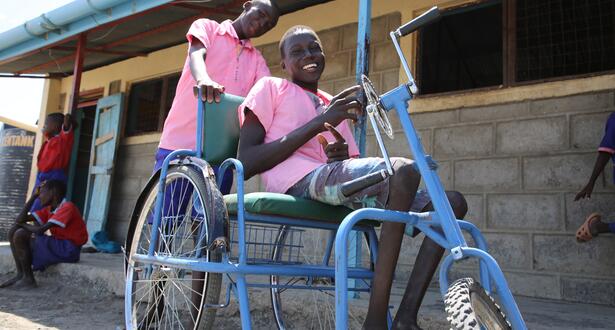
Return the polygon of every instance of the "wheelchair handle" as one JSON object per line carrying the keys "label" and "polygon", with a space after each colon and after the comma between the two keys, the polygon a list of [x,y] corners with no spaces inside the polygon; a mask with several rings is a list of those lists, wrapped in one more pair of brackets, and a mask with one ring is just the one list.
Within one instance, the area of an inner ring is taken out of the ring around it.
{"label": "wheelchair handle", "polygon": [[361,177],[352,180],[344,183],[341,185],[340,190],[341,194],[345,197],[348,197],[362,190],[378,183],[382,181],[388,177],[388,172],[384,169],[377,172],[370,173]]}
{"label": "wheelchair handle", "polygon": [[430,23],[434,22],[440,18],[441,14],[437,6],[431,7],[431,9],[419,16],[407,23],[398,28],[395,32],[396,35],[400,37],[404,36],[415,31],[421,27]]}

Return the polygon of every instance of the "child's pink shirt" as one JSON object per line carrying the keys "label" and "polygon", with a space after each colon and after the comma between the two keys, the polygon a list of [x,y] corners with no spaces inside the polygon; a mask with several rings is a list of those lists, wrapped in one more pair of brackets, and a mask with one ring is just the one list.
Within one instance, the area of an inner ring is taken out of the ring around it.
{"label": "child's pink shirt", "polygon": [[[207,48],[205,62],[208,75],[216,82],[224,86],[226,93],[242,96],[246,96],[250,89],[261,77],[269,76],[270,72],[263,57],[259,51],[255,49],[249,40],[240,41],[230,19],[220,23],[207,19],[199,19],[192,24],[186,36],[190,45],[195,37]],[[189,57],[187,56],[176,91],[172,106],[165,122],[160,142],[159,148],[174,150],[181,149],[196,149],[196,133],[197,105],[193,90],[196,83],[191,73]]]}
{"label": "child's pink shirt", "polygon": [[[259,80],[250,92],[238,110],[239,119],[241,127],[245,119],[244,109],[248,108],[256,115],[266,132],[264,143],[269,143],[285,136],[294,130],[304,125],[318,115],[318,110],[314,102],[307,92],[299,86],[287,80],[273,77],[269,77]],[[319,141],[314,137],[296,151],[288,158],[273,168],[260,174],[265,187],[266,191],[280,193],[284,193],[291,187],[305,176],[320,166],[327,163],[327,157]],[[336,127],[348,143],[350,157],[357,157],[359,152],[347,121],[344,121]],[[331,142],[335,141],[334,137],[327,131],[322,134]],[[328,101],[332,96],[319,90],[319,94],[324,95]]]}

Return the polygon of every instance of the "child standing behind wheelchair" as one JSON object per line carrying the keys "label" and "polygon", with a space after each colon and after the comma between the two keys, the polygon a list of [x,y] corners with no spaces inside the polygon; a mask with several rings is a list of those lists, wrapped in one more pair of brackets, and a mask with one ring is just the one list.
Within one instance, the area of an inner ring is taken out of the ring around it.
{"label": "child standing behind wheelchair", "polygon": [[[34,190],[38,189],[43,182],[50,180],[58,180],[66,184],[68,168],[74,139],[74,130],[76,126],[70,114],[52,113],[46,117],[42,132],[43,132],[43,143],[38,154],[37,161],[37,167],[38,171],[35,184]],[[29,210],[31,213],[41,209],[42,205],[39,199],[36,199]]]}
{"label": "child standing behind wheelchair", "polygon": [[[195,150],[196,146],[196,126],[197,116],[195,86],[202,89],[203,101],[210,103],[220,101],[220,94],[225,92],[244,97],[253,85],[262,77],[269,76],[270,72],[262,55],[250,42],[250,38],[258,37],[270,30],[277,24],[279,12],[272,0],[254,0],[243,3],[243,13],[233,21],[229,20],[220,23],[207,19],[196,20],[191,26],[186,36],[189,43],[189,50],[176,91],[171,109],[165,122],[159,146],[155,156],[156,161],[154,171],[160,169],[165,158],[174,150],[183,149]],[[224,178],[221,189],[222,193],[229,193],[232,182],[232,175],[230,171]]]}
{"label": "child standing behind wheelchair", "polygon": [[[318,83],[325,66],[325,57],[319,38],[311,28],[304,26],[295,26],[288,30],[280,41],[281,65],[292,79],[262,78],[252,89],[239,109],[239,116],[241,128],[238,155],[243,164],[246,179],[260,173],[267,191],[288,194],[333,205],[344,205],[351,208],[376,207],[393,210],[422,212],[433,209],[426,191],[417,191],[421,176],[411,160],[402,158],[391,158],[395,174],[382,182],[345,197],[339,193],[340,184],[386,168],[382,158],[356,158],[359,154],[348,124],[347,119],[355,120],[356,116],[351,110],[361,108],[357,94],[359,86],[351,87],[334,97],[318,89]],[[378,256],[371,291],[369,309],[364,325],[364,329],[387,329],[387,313],[392,280],[404,233],[404,224],[386,222],[382,225]],[[420,250],[404,296],[393,324],[394,329],[420,329],[417,324],[417,314],[426,290],[442,256],[444,250],[429,238],[425,238]],[[457,218],[462,219],[467,211],[467,205],[462,195],[456,192],[446,192]],[[410,235],[417,235],[413,230]]]}

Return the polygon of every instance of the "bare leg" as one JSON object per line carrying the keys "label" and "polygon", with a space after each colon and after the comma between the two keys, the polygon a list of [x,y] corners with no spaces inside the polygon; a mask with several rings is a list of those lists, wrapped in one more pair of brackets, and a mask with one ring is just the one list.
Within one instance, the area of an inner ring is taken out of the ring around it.
{"label": "bare leg", "polygon": [[591,222],[589,226],[590,231],[593,237],[594,236],[598,236],[598,234],[606,233],[610,233],[611,231],[608,223],[603,222],[601,218],[599,220]]}
{"label": "bare leg", "polygon": [[14,243],[16,254],[16,259],[18,259],[21,264],[22,274],[23,272],[23,278],[17,283],[21,286],[27,286],[32,287],[36,286],[36,281],[35,281],[31,265],[32,265],[32,258],[31,243],[32,233],[21,228],[15,230],[13,243]]}
{"label": "bare leg", "polygon": [[12,278],[8,280],[1,284],[0,283],[0,288],[8,287],[12,285],[18,281],[23,277],[23,273],[21,261],[18,259],[15,245],[14,240],[15,233],[19,228],[16,224],[8,231],[8,239],[10,243],[11,252],[15,262],[16,271],[16,275]]}
{"label": "bare leg", "polygon": [[[385,222],[382,226],[379,242],[379,256],[376,263],[374,277],[372,281],[372,285],[368,313],[363,327],[366,329],[387,329],[387,312],[388,308],[390,291],[394,272],[398,257],[404,233],[404,224],[398,223]],[[389,198],[386,209],[402,211],[408,211],[414,199],[420,180],[420,175],[410,162],[405,162],[397,158],[393,164],[395,171],[395,175],[390,178],[389,191]]]}
{"label": "bare leg", "polygon": [[[418,312],[427,289],[443,255],[445,250],[428,237],[425,237],[419,251],[403,297],[392,327],[394,329],[410,329],[415,330],[419,329],[417,322]],[[447,192],[447,196],[450,202],[457,219],[464,219],[468,209],[466,201],[462,194],[458,192]],[[422,211],[424,212],[433,210],[433,206],[430,202]]]}

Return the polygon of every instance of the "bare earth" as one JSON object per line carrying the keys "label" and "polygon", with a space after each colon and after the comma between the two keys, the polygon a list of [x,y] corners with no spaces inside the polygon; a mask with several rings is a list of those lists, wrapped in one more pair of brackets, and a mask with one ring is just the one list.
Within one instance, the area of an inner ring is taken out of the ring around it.
{"label": "bare earth", "polygon": [[[19,289],[8,288],[0,289],[0,329],[112,329],[123,328],[123,298],[113,296],[105,292],[97,292],[85,283],[71,282],[71,279],[64,278],[60,280],[56,277],[51,278],[40,274],[36,274],[38,287],[33,289]],[[8,279],[11,275],[4,275],[0,278],[1,282]]]}
{"label": "bare earth", "polygon": [[[0,329],[85,329],[89,330],[106,329],[118,330],[124,328],[124,299],[96,289],[93,285],[68,278],[48,277],[43,274],[36,274],[38,287],[34,289],[16,289],[10,288],[0,289]],[[252,324],[255,329],[276,329],[273,320],[268,291],[251,293],[251,306]],[[218,312],[214,329],[240,329],[240,321],[238,309],[233,298],[229,307]],[[316,328],[312,325],[301,323],[307,321],[301,311],[301,299],[297,300],[297,305],[290,308],[296,312],[293,316],[293,328],[302,329]],[[420,323],[425,330],[434,329],[447,329],[448,327],[444,320],[422,319]],[[0,282],[8,279],[10,275],[0,275]]]}

